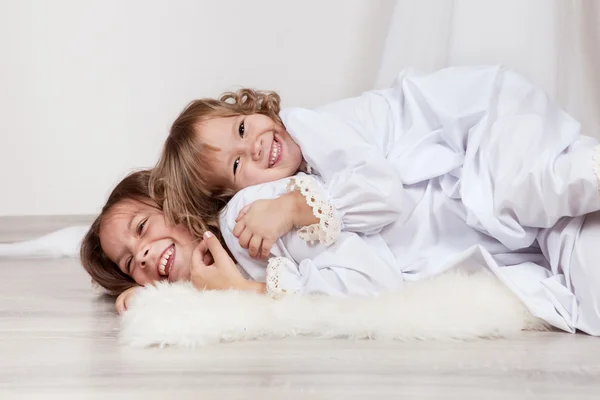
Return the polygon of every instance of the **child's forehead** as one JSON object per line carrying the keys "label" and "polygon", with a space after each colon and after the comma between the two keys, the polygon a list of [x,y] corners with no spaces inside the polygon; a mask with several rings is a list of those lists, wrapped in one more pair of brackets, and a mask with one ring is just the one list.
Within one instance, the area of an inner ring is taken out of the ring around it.
{"label": "child's forehead", "polygon": [[206,129],[207,127],[211,127],[227,125],[230,126],[234,123],[236,119],[244,116],[240,114],[238,115],[216,116],[205,117],[199,120],[195,124],[197,127]]}
{"label": "child's forehead", "polygon": [[108,212],[106,216],[106,220],[114,218],[125,218],[133,216],[144,213],[144,214],[151,213],[160,213],[160,210],[154,207],[149,204],[152,200],[148,198],[146,203],[142,201],[133,199],[127,199],[123,200],[118,203]]}
{"label": "child's forehead", "polygon": [[225,117],[217,117],[200,120],[193,126],[196,133],[196,136],[205,141],[209,141],[214,138],[222,136],[227,133],[232,134],[235,129],[236,121],[242,116],[229,116]]}

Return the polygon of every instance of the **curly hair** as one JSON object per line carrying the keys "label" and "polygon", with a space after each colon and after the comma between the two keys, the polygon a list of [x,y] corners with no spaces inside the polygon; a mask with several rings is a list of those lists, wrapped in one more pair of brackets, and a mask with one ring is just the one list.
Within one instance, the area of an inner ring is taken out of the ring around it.
{"label": "curly hair", "polygon": [[264,114],[277,123],[283,125],[279,116],[280,108],[280,98],[277,93],[268,91],[257,91],[245,88],[235,92],[228,92],[221,95],[219,99],[201,99],[190,102],[173,123],[159,160],[153,171],[150,186],[152,196],[162,207],[168,222],[175,224],[183,224],[193,235],[200,236],[208,229],[219,233],[218,215],[233,195],[232,191],[212,184],[208,178],[212,172],[204,155],[207,151],[216,149],[197,140],[196,128],[199,123],[210,119],[255,114]]}

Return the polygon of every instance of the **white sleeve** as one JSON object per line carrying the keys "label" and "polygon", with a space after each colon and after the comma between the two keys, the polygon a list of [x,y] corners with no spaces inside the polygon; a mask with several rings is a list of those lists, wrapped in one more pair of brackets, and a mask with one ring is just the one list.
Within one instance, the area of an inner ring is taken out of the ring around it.
{"label": "white sleeve", "polygon": [[401,280],[396,269],[393,257],[385,257],[386,251],[377,252],[377,246],[386,246],[377,234],[367,238],[362,235],[350,232],[343,232],[336,243],[328,247],[321,244],[313,245],[304,241],[292,231],[276,242],[271,251],[272,258],[268,262],[250,257],[247,250],[242,248],[233,233],[236,218],[240,210],[246,205],[260,199],[274,199],[286,192],[288,179],[249,187],[237,193],[220,216],[220,224],[223,237],[231,253],[241,267],[253,280],[267,282],[269,294],[275,296],[287,293],[360,294],[372,294],[387,288],[394,287]]}
{"label": "white sleeve", "polygon": [[327,200],[340,218],[343,230],[368,234],[377,233],[384,227],[394,221],[407,219],[410,212],[413,208],[412,199],[406,194],[397,172],[377,145],[361,136],[352,124],[332,114],[296,108],[282,110],[281,116],[288,131],[301,148],[306,161],[323,179]]}
{"label": "white sleeve", "polygon": [[393,258],[386,259],[380,252],[381,248],[373,247],[363,235],[352,232],[343,232],[338,241],[313,257],[309,258],[293,258],[293,253],[288,257],[275,257],[270,259],[267,266],[265,279],[267,287],[267,294],[273,297],[291,294],[363,295],[371,295],[381,292],[395,289],[401,284],[402,278]]}

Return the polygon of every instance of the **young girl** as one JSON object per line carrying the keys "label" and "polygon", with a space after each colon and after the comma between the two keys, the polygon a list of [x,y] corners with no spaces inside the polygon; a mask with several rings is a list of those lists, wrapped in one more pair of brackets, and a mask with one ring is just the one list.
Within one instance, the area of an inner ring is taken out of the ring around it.
{"label": "young girl", "polygon": [[[371,92],[312,111],[291,108],[278,114],[278,97],[246,91],[217,100],[202,100],[192,103],[174,124],[157,168],[153,192],[163,201],[168,219],[185,223],[194,231],[194,219],[214,215],[237,192],[220,218],[225,243],[246,272],[257,281],[266,280],[268,292],[370,293],[397,287],[403,282],[434,276],[454,266],[468,263],[486,266],[514,291],[535,315],[564,330],[600,334],[597,291],[600,277],[594,265],[596,256],[593,244],[599,231],[597,214],[586,215],[599,210],[597,140],[580,135],[579,124],[555,105],[544,94],[521,77],[500,67],[450,68],[427,76],[405,71],[391,88]],[[292,233],[278,238],[292,227],[284,216],[298,203],[280,198],[290,193],[290,187],[300,188],[319,223],[302,231],[302,238],[322,242],[309,246]],[[268,263],[250,258],[241,247],[249,247],[255,256],[261,247],[274,256]],[[295,174],[304,159],[318,176]],[[271,203],[254,201],[271,198]]]}

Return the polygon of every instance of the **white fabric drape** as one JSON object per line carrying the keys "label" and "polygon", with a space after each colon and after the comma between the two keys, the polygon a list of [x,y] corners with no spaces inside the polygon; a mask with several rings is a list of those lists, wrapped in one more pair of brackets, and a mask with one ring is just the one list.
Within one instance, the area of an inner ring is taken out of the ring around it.
{"label": "white fabric drape", "polygon": [[376,82],[376,87],[388,86],[398,72],[407,67],[413,67],[425,71],[431,71],[448,66],[474,64],[502,64],[522,74],[541,87],[573,116],[582,122],[584,134],[600,138],[600,2],[591,0],[397,0],[391,22]]}

